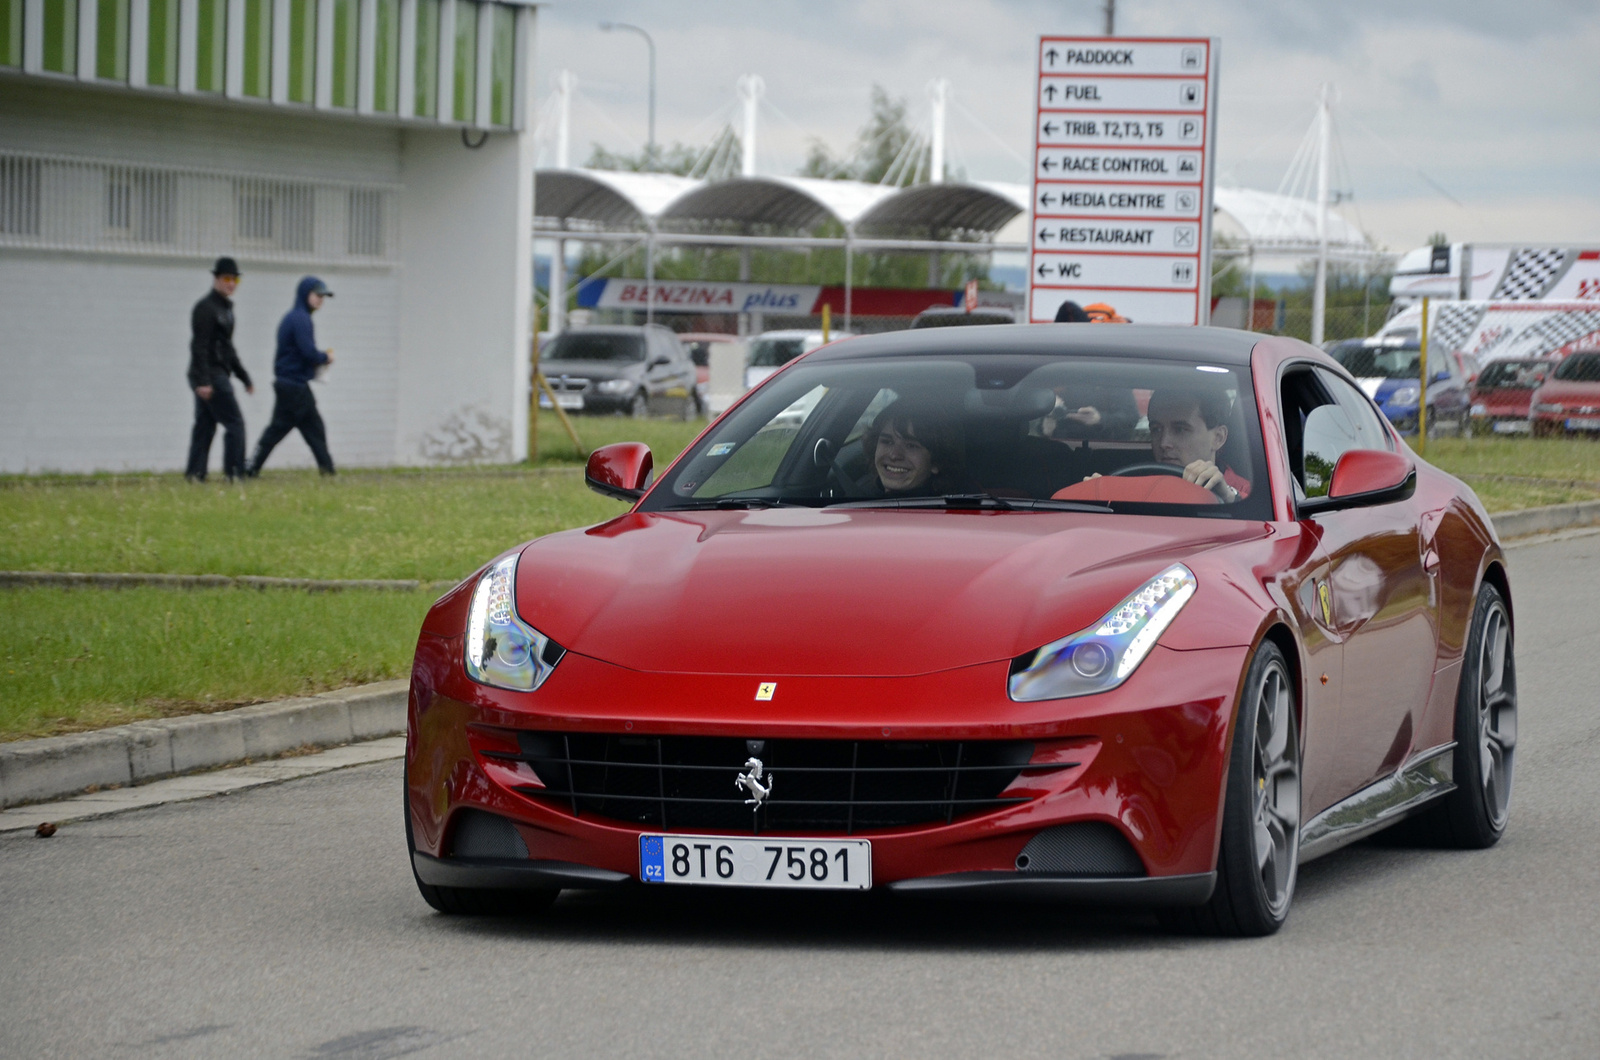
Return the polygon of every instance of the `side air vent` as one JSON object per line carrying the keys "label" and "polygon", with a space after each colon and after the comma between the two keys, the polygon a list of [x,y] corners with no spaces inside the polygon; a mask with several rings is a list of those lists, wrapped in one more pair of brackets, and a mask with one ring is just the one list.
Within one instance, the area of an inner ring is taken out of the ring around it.
{"label": "side air vent", "polygon": [[449,850],[450,856],[472,858],[526,859],[530,854],[523,840],[509,820],[483,811],[468,809],[457,814]]}
{"label": "side air vent", "polygon": [[1113,825],[1102,822],[1080,822],[1055,826],[1040,832],[1030,840],[1015,860],[1019,872],[1098,877],[1141,877],[1147,875],[1143,862],[1123,834]]}

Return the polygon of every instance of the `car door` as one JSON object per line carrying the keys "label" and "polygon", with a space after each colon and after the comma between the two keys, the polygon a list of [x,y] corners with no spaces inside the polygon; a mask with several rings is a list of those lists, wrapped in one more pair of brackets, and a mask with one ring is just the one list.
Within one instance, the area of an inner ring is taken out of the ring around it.
{"label": "car door", "polygon": [[[1310,518],[1327,559],[1325,578],[1316,586],[1319,608],[1329,629],[1344,644],[1337,721],[1323,728],[1328,750],[1314,774],[1307,768],[1308,810],[1314,811],[1349,795],[1398,767],[1412,750],[1413,732],[1431,684],[1437,645],[1434,603],[1422,557],[1420,512],[1410,500],[1323,513]],[[1298,432],[1291,432],[1291,464],[1305,497],[1326,496],[1338,458],[1351,449],[1391,449],[1391,442],[1375,408],[1352,384],[1325,368],[1298,365],[1284,375],[1286,402],[1292,389],[1304,417]]]}

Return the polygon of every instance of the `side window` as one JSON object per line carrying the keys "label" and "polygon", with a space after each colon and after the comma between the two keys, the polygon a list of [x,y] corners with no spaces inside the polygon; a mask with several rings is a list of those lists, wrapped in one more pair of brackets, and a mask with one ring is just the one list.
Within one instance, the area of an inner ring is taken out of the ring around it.
{"label": "side window", "polygon": [[1393,444],[1389,433],[1384,427],[1380,415],[1366,398],[1346,381],[1335,374],[1318,368],[1318,374],[1325,388],[1348,416],[1358,442],[1353,448],[1384,450],[1392,450]]}
{"label": "side window", "polygon": [[1322,494],[1326,494],[1326,484],[1319,479],[1314,483],[1308,480],[1307,453],[1307,430],[1311,415],[1316,409],[1335,405],[1312,368],[1308,366],[1288,369],[1283,376],[1280,388],[1280,402],[1289,466],[1299,493],[1303,496],[1321,495],[1311,491],[1320,485]]}

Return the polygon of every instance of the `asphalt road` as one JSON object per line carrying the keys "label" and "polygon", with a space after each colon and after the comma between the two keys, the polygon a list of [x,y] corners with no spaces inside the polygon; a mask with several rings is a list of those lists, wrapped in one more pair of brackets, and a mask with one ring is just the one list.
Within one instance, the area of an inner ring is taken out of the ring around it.
{"label": "asphalt road", "polygon": [[1579,1057],[1600,1057],[1600,717],[1593,681],[1600,634],[1600,535],[1517,548],[1512,554],[1522,712],[1512,824],[1496,849],[1468,854],[1359,845],[1304,867],[1289,924],[1275,938],[1235,943],[1167,937],[1147,917],[1024,906],[716,893],[567,894],[546,917],[524,921],[455,919],[434,915],[416,895],[403,855],[398,762],[367,766],[219,798],[64,827],[54,839],[0,839],[0,1057],[598,1057],[602,1056],[877,1057]]}

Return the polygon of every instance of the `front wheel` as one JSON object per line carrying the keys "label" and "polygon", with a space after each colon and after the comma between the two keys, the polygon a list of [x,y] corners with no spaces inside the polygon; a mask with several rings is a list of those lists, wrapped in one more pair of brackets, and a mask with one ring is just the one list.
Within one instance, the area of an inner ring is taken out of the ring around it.
{"label": "front wheel", "polygon": [[1226,787],[1216,886],[1209,901],[1200,907],[1162,911],[1162,920],[1169,928],[1209,935],[1257,938],[1275,933],[1287,918],[1297,875],[1301,816],[1301,760],[1297,720],[1297,694],[1287,662],[1279,647],[1266,641],[1257,650],[1249,667],[1237,713]]}

